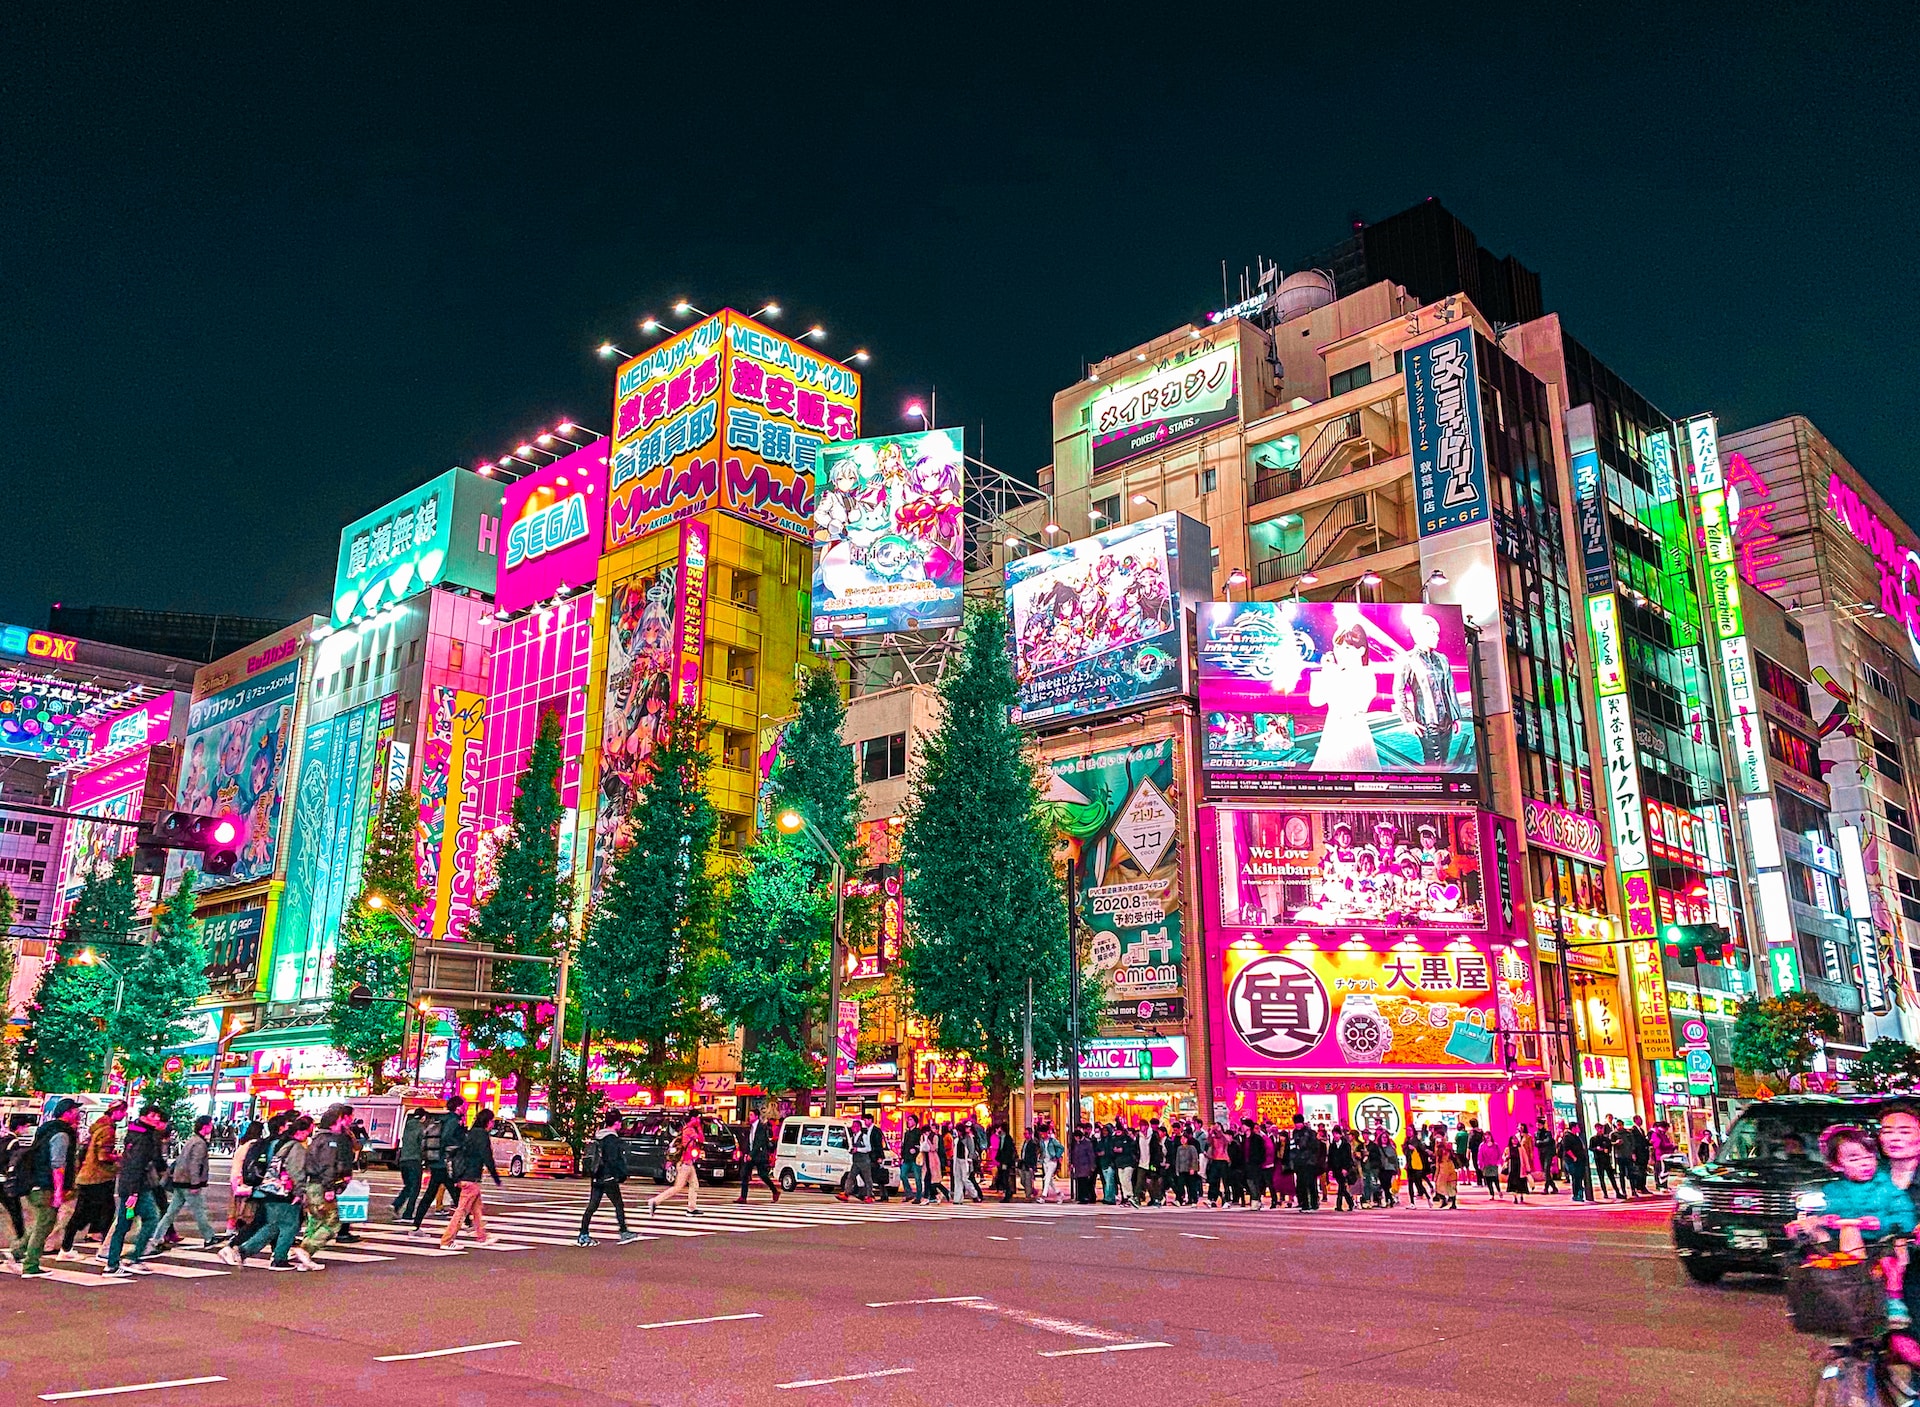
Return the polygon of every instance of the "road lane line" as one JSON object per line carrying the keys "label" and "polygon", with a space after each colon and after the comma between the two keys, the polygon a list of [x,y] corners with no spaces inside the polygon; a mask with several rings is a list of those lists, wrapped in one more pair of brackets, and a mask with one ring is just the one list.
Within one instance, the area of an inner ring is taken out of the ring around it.
{"label": "road lane line", "polygon": [[692,1326],[720,1322],[760,1319],[764,1316],[756,1311],[747,1313],[727,1314],[672,1321],[661,1321],[636,1325],[640,1330],[654,1330],[672,1327]]}
{"label": "road lane line", "polygon": [[152,1382],[148,1383],[98,1389],[78,1390],[40,1394],[39,1400],[48,1402],[73,1400],[158,1390],[170,1388],[227,1382],[227,1378],[220,1376],[204,1376],[193,1378]]}
{"label": "road lane line", "polygon": [[443,1357],[515,1346],[520,1346],[519,1341],[497,1341],[486,1343],[427,1351],[375,1357],[376,1362],[410,1361]]}
{"label": "road lane line", "polygon": [[991,1241],[1004,1242],[1008,1241],[1008,1237],[996,1235],[989,1235],[985,1238]]}
{"label": "road lane line", "polygon": [[1143,1341],[1064,1350],[1045,1351],[1037,1355],[1046,1358],[1085,1355],[1172,1347],[1169,1343],[1158,1341]]}
{"label": "road lane line", "polygon": [[884,1302],[870,1302],[865,1306],[871,1308],[893,1307],[911,1305],[946,1304],[964,1303],[982,1300],[980,1295],[968,1295]]}
{"label": "road lane line", "polygon": [[977,1299],[957,1305],[966,1309],[999,1314],[1036,1329],[1081,1338],[1111,1342],[1124,1341],[1125,1335],[1072,1321],[1026,1312],[981,1299]]}
{"label": "road lane line", "polygon": [[901,1367],[862,1373],[838,1376],[812,1380],[802,1380],[774,1385],[777,1390],[799,1389],[847,1382],[880,1378],[913,1373],[914,1369],[907,1367]]}
{"label": "road lane line", "polygon": [[1216,1240],[1221,1239],[1217,1236],[1197,1233],[1179,1233],[1181,1237],[1189,1239]]}
{"label": "road lane line", "polygon": [[1096,1224],[1097,1229],[1112,1231],[1119,1231],[1137,1234],[1144,1234],[1143,1228],[1139,1228],[1124,1226],[1114,1226],[1102,1224]]}

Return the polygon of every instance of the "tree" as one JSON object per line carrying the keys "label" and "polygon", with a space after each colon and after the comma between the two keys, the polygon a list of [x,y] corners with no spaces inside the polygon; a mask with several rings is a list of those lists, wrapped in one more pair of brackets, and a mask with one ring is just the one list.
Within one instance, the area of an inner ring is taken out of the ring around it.
{"label": "tree", "polygon": [[[561,718],[552,711],[543,714],[514,803],[510,830],[496,857],[497,886],[475,913],[467,930],[468,941],[526,957],[556,957],[567,931],[569,900],[559,881],[558,835],[562,812],[557,780],[562,761]],[[514,1078],[515,1117],[525,1118],[535,1078],[544,1079],[548,1066],[547,1047],[557,1013],[553,1002],[555,971],[547,962],[493,963],[493,991],[547,997],[545,1001],[497,1003],[461,1016],[466,1041],[487,1051],[486,1067],[496,1079]]]}
{"label": "tree", "polygon": [[1029,979],[1032,984],[1035,1059],[1058,1064],[1068,1041],[1068,950],[1062,893],[1051,860],[1052,838],[1040,811],[1040,791],[1023,736],[1008,716],[1018,694],[1005,647],[1006,620],[997,603],[970,612],[961,652],[940,685],[944,714],[914,773],[901,845],[907,918],[901,973],[913,1007],[929,1022],[939,1048],[969,1057],[983,1080],[996,1116],[1002,1117],[1023,1064],[1023,1030]]}
{"label": "tree", "polygon": [[[362,864],[362,887],[344,923],[334,961],[329,1011],[332,1044],[364,1074],[373,1093],[383,1093],[391,1083],[386,1067],[393,1058],[405,1054],[410,969],[413,961],[413,940],[402,916],[417,911],[422,901],[414,854],[414,828],[419,806],[416,794],[396,788],[385,796]],[[377,1000],[365,1008],[355,1008],[349,1000],[355,987],[364,985]]]}
{"label": "tree", "polygon": [[27,1015],[28,1039],[23,1061],[36,1088],[51,1092],[100,1089],[105,1081],[104,1063],[109,1049],[116,979],[104,964],[79,961],[97,946],[117,966],[132,959],[127,955],[136,912],[131,853],[121,856],[107,871],[90,873],[64,925],[60,947],[50,951]]}
{"label": "tree", "polygon": [[10,1091],[15,1083],[16,1061],[15,1039],[8,1033],[15,1028],[9,997],[15,966],[15,940],[12,934],[12,924],[16,909],[15,897],[7,886],[0,884],[0,1092]]}
{"label": "tree", "polygon": [[1741,1004],[1732,1033],[1732,1053],[1735,1066],[1756,1074],[1779,1076],[1784,1081],[1787,1076],[1809,1070],[1813,1055],[1828,1041],[1839,1035],[1839,1014],[1820,999],[1806,992],[1794,992],[1767,999],[1757,999]]}
{"label": "tree", "polygon": [[[743,1072],[753,1084],[772,1090],[809,1091],[822,1080],[824,1069],[813,1035],[826,1013],[834,906],[832,859],[804,832],[792,836],[770,827],[749,850],[729,887],[717,933],[717,946],[702,980],[727,1020],[745,1028]],[[837,677],[829,668],[808,669],[797,695],[797,713],[781,744],[781,767],[769,814],[776,816],[791,808],[810,820],[844,861],[849,875],[858,874],[863,860],[855,844],[860,798],[852,754],[842,740],[845,710]],[[867,910],[849,901],[844,919],[848,934],[859,935],[871,922]]]}
{"label": "tree", "polygon": [[193,1036],[188,1019],[198,999],[209,990],[206,975],[207,957],[202,938],[202,926],[195,912],[196,872],[190,867],[183,869],[173,894],[154,909],[152,938],[120,966],[125,978],[124,995],[113,1028],[115,1048],[131,1082],[152,1080],[161,1074],[167,1048],[187,1043]]}
{"label": "tree", "polygon": [[1907,1092],[1920,1086],[1920,1050],[1895,1037],[1882,1037],[1869,1044],[1854,1065],[1849,1077],[1859,1089],[1872,1093]]}
{"label": "tree", "polygon": [[702,960],[712,942],[716,884],[711,868],[716,816],[705,791],[707,722],[699,713],[674,714],[651,755],[581,945],[577,966],[584,1021],[611,1040],[638,1044],[638,1056],[605,1052],[628,1076],[660,1093],[668,1082],[693,1071],[700,1042],[717,1032],[716,1018],[703,1001],[699,981]]}

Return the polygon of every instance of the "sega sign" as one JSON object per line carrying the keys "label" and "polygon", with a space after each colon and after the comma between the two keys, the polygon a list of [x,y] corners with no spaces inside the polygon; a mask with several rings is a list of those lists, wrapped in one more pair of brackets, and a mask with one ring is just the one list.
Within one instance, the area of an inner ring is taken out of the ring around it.
{"label": "sega sign", "polygon": [[13,625],[0,625],[0,654],[58,663],[75,663],[77,641],[72,638]]}
{"label": "sega sign", "polygon": [[506,487],[501,514],[506,525],[504,548],[494,590],[495,605],[503,615],[511,615],[594,583],[601,551],[608,452],[606,440],[599,440],[579,448]]}
{"label": "sega sign", "polygon": [[576,493],[539,510],[512,526],[508,534],[506,567],[510,569],[585,538],[589,534],[584,495]]}

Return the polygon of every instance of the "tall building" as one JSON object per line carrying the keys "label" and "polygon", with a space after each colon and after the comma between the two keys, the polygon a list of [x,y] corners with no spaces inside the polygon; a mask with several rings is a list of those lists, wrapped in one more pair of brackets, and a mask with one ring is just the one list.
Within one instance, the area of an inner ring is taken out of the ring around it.
{"label": "tall building", "polygon": [[[1832,442],[1804,417],[1793,416],[1726,435],[1722,441],[1735,553],[1742,579],[1780,601],[1803,635],[1811,682],[1807,740],[1818,743],[1819,765],[1831,797],[1830,825],[1840,855],[1847,933],[1821,926],[1799,933],[1797,972],[1782,962],[1778,986],[1818,982],[1858,993],[1858,1042],[1888,1035],[1920,1040],[1920,998],[1914,982],[1920,963],[1920,855],[1915,838],[1915,736],[1920,727],[1920,610],[1908,585],[1917,535]],[[1852,1002],[1824,985],[1817,989],[1842,1009],[1851,1035]],[[1797,831],[1783,807],[1781,831]]]}
{"label": "tall building", "polygon": [[1420,303],[1434,303],[1460,293],[1496,325],[1513,325],[1538,319],[1544,313],[1539,276],[1512,256],[1496,256],[1480,244],[1472,231],[1433,197],[1376,223],[1358,223],[1348,238],[1306,261],[1306,267],[1331,271],[1338,296],[1344,297],[1381,281],[1401,285]]}
{"label": "tall building", "polygon": [[205,664],[283,628],[285,621],[224,613],[212,614],[165,611],[123,606],[74,606],[56,602],[49,609],[48,629],[103,643],[186,659]]}

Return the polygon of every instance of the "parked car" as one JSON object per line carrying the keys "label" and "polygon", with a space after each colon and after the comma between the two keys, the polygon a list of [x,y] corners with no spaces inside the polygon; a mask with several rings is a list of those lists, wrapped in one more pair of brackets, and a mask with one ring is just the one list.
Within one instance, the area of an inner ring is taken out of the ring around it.
{"label": "parked car", "polygon": [[[669,1161],[685,1116],[654,1110],[641,1111],[623,1126],[622,1135],[630,1177],[649,1176],[662,1185],[672,1180]],[[737,1173],[735,1136],[727,1124],[711,1116],[699,1115],[705,1142],[698,1167],[702,1182],[725,1182]]]}
{"label": "parked car", "polygon": [[1675,1188],[1672,1233],[1676,1253],[1690,1279],[1710,1285],[1732,1270],[1783,1275],[1790,1247],[1784,1227],[1818,1199],[1812,1190],[1833,1176],[1821,1159],[1820,1136],[1834,1124],[1851,1123],[1875,1130],[1882,1111],[1896,1100],[1872,1096],[1787,1095],[1753,1103],[1739,1115],[1711,1160],[1689,1170]]}
{"label": "parked car", "polygon": [[571,1149],[549,1124],[539,1121],[496,1118],[491,1127],[495,1164],[507,1176],[571,1176],[575,1170],[575,1160]]}

